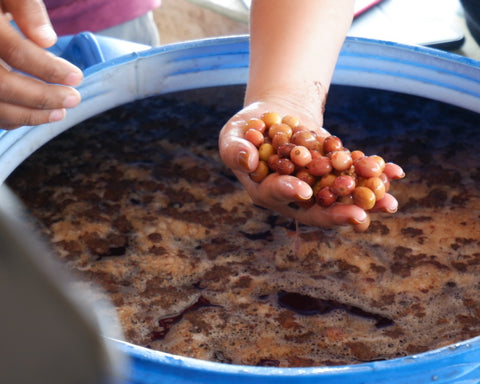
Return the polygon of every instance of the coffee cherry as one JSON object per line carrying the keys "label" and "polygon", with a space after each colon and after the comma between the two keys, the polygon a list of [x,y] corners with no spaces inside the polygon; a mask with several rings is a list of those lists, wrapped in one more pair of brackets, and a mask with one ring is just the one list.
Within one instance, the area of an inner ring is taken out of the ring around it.
{"label": "coffee cherry", "polygon": [[335,178],[335,179],[330,187],[335,194],[339,196],[346,196],[352,193],[355,188],[356,184],[354,178],[350,176],[346,175],[342,175]]}
{"label": "coffee cherry", "polygon": [[316,178],[312,175],[310,173],[307,169],[301,168],[303,169],[299,169],[295,174],[295,176],[299,179],[303,181],[312,187],[313,187],[316,181]]}
{"label": "coffee cherry", "polygon": [[317,204],[323,207],[328,207],[335,203],[337,196],[329,187],[324,187],[317,192],[315,196]]}
{"label": "coffee cherry", "polygon": [[289,139],[287,135],[285,133],[279,132],[272,138],[272,145],[276,151],[281,145],[289,143]]}
{"label": "coffee cherry", "polygon": [[354,150],[356,151],[351,152],[352,161],[354,162],[360,158],[365,157],[365,153],[359,150]]}
{"label": "coffee cherry", "polygon": [[354,204],[365,210],[369,210],[373,208],[376,202],[376,198],[374,192],[369,188],[362,186],[360,186],[355,188],[352,194],[353,198]]}
{"label": "coffee cherry", "polygon": [[337,151],[343,149],[343,144],[340,138],[336,137],[338,136],[331,135],[331,136],[326,137],[323,142],[323,150],[325,154],[329,153],[330,152]]}
{"label": "coffee cherry", "polygon": [[306,130],[302,130],[294,133],[291,140],[294,144],[303,146],[311,150],[317,150],[321,149],[315,133],[311,131]]}
{"label": "coffee cherry", "polygon": [[381,165],[378,159],[374,158],[370,156],[366,156],[356,160],[354,164],[355,172],[361,177],[367,178],[374,177],[379,177],[382,172]]}
{"label": "coffee cherry", "polygon": [[353,163],[352,157],[349,151],[345,150],[340,150],[336,151],[330,152],[329,156],[331,160],[332,164],[332,167],[336,170],[340,172],[350,169]]}
{"label": "coffee cherry", "polygon": [[263,133],[255,129],[251,128],[245,132],[244,137],[246,139],[249,141],[258,148],[262,144],[264,143],[264,137]]}
{"label": "coffee cherry", "polygon": [[303,131],[310,131],[310,130],[307,126],[300,124],[294,127],[292,127],[294,135],[296,132]]}
{"label": "coffee cherry", "polygon": [[321,152],[317,150],[310,150],[311,156],[312,156],[312,160],[316,158],[320,158],[319,157],[323,156]]}
{"label": "coffee cherry", "polygon": [[329,158],[325,156],[321,156],[313,159],[311,161],[306,167],[312,175],[317,176],[322,176],[327,174],[331,172],[332,170],[332,164],[330,158]]}
{"label": "coffee cherry", "polygon": [[300,125],[300,121],[297,117],[289,115],[287,115],[282,118],[281,122],[290,126],[292,129]]}
{"label": "coffee cherry", "polygon": [[330,187],[333,183],[337,176],[331,173],[321,177],[315,185],[315,186],[319,185],[318,186],[320,189],[326,186]]}
{"label": "coffee cherry", "polygon": [[339,196],[337,199],[337,203],[344,205],[353,205],[354,203],[353,197],[352,194],[349,194],[345,196]]}
{"label": "coffee cherry", "polygon": [[280,123],[279,124],[275,124],[268,128],[268,136],[273,139],[274,136],[278,133],[284,133],[289,139],[291,138],[293,134],[293,130],[292,129],[289,125]]}
{"label": "coffee cherry", "polygon": [[290,159],[284,158],[280,158],[277,163],[276,168],[276,172],[277,172],[282,175],[288,175],[292,174],[295,170],[295,165]]}
{"label": "coffee cherry", "polygon": [[269,173],[269,168],[266,162],[264,161],[259,161],[257,168],[252,172],[250,174],[250,178],[255,182],[259,183],[265,179],[265,178]]}
{"label": "coffee cherry", "polygon": [[271,127],[272,125],[281,123],[281,117],[278,113],[274,112],[266,112],[262,114],[260,118],[263,120],[267,128]]}
{"label": "coffee cherry", "polygon": [[386,190],[385,185],[381,178],[379,177],[372,177],[367,179],[363,179],[360,183],[360,185],[369,188],[374,193],[376,200],[379,200],[383,198],[385,194]]}
{"label": "coffee cherry", "polygon": [[267,163],[268,167],[274,172],[277,170],[277,166],[280,159],[281,158],[277,155],[279,154],[273,154],[268,158]]}
{"label": "coffee cherry", "polygon": [[370,157],[377,161],[382,173],[385,169],[385,166],[386,164],[383,158],[377,155],[375,155],[370,156]]}
{"label": "coffee cherry", "polygon": [[258,118],[252,118],[248,120],[246,126],[246,130],[251,129],[255,129],[261,132],[262,133],[264,133],[266,129],[266,125],[264,121]]}
{"label": "coffee cherry", "polygon": [[296,147],[295,144],[289,142],[279,146],[277,149],[277,154],[278,154],[280,158],[290,158],[291,153],[292,149]]}
{"label": "coffee cherry", "polygon": [[298,166],[303,167],[310,163],[312,160],[312,156],[310,152],[306,147],[300,145],[296,145],[291,151],[290,154],[290,158],[294,164]]}
{"label": "coffee cherry", "polygon": [[264,143],[258,148],[259,156],[260,160],[261,160],[266,162],[275,152],[275,151],[271,143]]}

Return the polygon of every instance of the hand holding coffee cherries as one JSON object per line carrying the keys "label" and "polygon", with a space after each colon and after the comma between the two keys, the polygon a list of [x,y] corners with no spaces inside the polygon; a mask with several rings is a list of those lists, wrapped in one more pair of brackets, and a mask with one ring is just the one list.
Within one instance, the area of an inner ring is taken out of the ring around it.
{"label": "hand holding coffee cherries", "polygon": [[343,146],[341,139],[332,135],[322,128],[318,128],[306,117],[300,118],[292,111],[279,112],[282,107],[255,103],[238,113],[223,127],[220,137],[220,153],[224,162],[231,168],[247,190],[255,203],[261,206],[272,209],[285,216],[295,218],[303,224],[324,227],[352,224],[357,231],[365,231],[370,223],[369,212],[381,211],[391,213],[396,212],[398,205],[397,200],[388,192],[391,181],[404,177],[404,172],[398,165],[386,162],[378,155],[366,155],[358,150],[351,151]]}

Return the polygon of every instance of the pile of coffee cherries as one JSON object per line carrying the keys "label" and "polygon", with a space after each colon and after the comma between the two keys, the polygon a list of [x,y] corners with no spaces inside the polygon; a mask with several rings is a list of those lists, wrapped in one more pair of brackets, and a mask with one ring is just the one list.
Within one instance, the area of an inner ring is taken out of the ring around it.
{"label": "pile of coffee cherries", "polygon": [[293,175],[310,185],[313,191],[313,197],[303,205],[307,207],[317,204],[323,207],[328,207],[335,203],[354,204],[365,210],[369,210],[373,208],[378,200],[382,199],[389,188],[389,180],[384,171],[386,165],[384,159],[377,155],[367,156],[361,151],[351,151],[344,147],[342,141],[336,136],[320,136],[300,123],[299,119],[293,116],[281,116],[275,112],[266,112],[258,118],[252,118],[245,122],[244,138],[257,147],[259,154],[259,164],[255,171],[250,174],[252,180],[259,183],[271,173],[276,172],[282,175]]}

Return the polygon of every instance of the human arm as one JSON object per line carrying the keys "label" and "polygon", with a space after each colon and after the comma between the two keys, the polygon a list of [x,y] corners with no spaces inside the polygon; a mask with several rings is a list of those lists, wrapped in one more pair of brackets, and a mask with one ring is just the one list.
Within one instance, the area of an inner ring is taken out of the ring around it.
{"label": "human arm", "polygon": [[[330,226],[352,224],[359,230],[367,229],[370,220],[367,212],[354,205],[336,204],[326,209],[316,205],[307,209],[294,209],[290,203],[301,203],[312,196],[312,187],[292,176],[283,176],[273,173],[259,184],[250,180],[249,173],[255,169],[258,163],[258,152],[254,146],[243,138],[244,121],[252,117],[259,117],[263,112],[274,111],[284,115],[295,115],[305,124],[322,136],[330,135],[322,128],[324,108],[331,80],[338,56],[353,17],[354,0],[302,0],[298,1],[280,0],[273,2],[266,0],[257,0],[252,2],[250,41],[250,66],[244,108],[225,125],[220,135],[220,153],[223,160],[233,171],[245,187],[256,204],[276,210],[283,215],[296,218],[302,223],[317,226]],[[376,204],[375,209],[393,212],[397,209],[398,202],[388,194]],[[400,177],[403,172],[400,167],[390,167],[390,178]]]}
{"label": "human arm", "polygon": [[[79,92],[72,87],[80,84],[83,77],[81,70],[64,60],[57,57],[45,50],[56,42],[57,37],[50,24],[49,19],[42,1],[38,0],[1,0],[0,28],[0,128],[11,129],[24,125],[34,125],[61,120],[65,115],[65,109],[74,107],[79,103],[81,98]],[[19,33],[9,22],[13,19],[24,36]]]}

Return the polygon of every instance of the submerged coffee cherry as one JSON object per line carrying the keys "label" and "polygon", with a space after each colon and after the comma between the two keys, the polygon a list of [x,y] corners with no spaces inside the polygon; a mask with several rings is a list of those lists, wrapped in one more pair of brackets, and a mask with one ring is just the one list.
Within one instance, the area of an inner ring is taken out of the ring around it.
{"label": "submerged coffee cherry", "polygon": [[325,137],[319,135],[303,124],[296,117],[288,115],[283,117],[274,112],[266,112],[259,118],[252,118],[245,122],[245,129],[244,138],[250,141],[258,148],[259,164],[256,170],[250,174],[252,180],[259,183],[271,173],[275,172],[282,175],[293,175],[308,184],[313,190],[312,198],[307,202],[296,205],[307,210],[314,203],[324,207],[328,207],[334,204],[354,204],[367,211],[373,208],[378,200],[383,199],[390,186],[390,180],[387,174],[395,174],[393,167],[399,167],[392,163],[385,163],[384,159],[377,155],[366,156],[362,151],[356,150],[351,152],[343,146],[341,139],[333,135]]}

